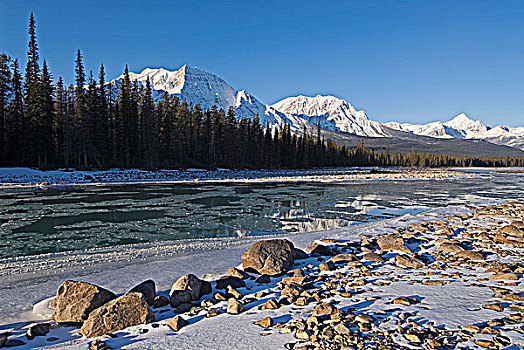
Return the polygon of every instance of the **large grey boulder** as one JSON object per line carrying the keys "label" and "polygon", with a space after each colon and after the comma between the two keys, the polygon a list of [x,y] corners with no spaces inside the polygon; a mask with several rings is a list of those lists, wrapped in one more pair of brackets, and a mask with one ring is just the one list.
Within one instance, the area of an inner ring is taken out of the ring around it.
{"label": "large grey boulder", "polygon": [[188,274],[179,278],[173,285],[170,291],[170,302],[173,307],[177,307],[181,304],[199,300],[202,296],[211,293],[212,289],[211,284],[208,282],[200,279],[196,276],[192,274]]}
{"label": "large grey boulder", "polygon": [[91,337],[95,337],[114,332],[133,326],[150,323],[155,321],[155,317],[148,305],[142,293],[133,292],[125,294],[111,301],[92,312],[82,326],[80,331],[84,336]]}
{"label": "large grey boulder", "polygon": [[93,310],[116,298],[115,294],[105,289],[90,283],[84,282],[79,282],[68,280],[61,284],[57,291],[57,295],[53,302],[54,310],[53,318],[58,323],[80,323],[85,321]]}
{"label": "large grey boulder", "polygon": [[129,292],[129,293],[136,292],[141,293],[143,294],[146,301],[149,305],[153,305],[156,293],[156,289],[155,282],[152,280],[147,280],[143,282],[132,288]]}
{"label": "large grey boulder", "polygon": [[281,275],[287,272],[289,268],[293,265],[295,258],[295,249],[292,243],[285,239],[274,239],[270,240],[264,240],[254,243],[248,250],[243,253],[241,258],[244,271],[254,271],[260,274],[266,274],[272,276]]}

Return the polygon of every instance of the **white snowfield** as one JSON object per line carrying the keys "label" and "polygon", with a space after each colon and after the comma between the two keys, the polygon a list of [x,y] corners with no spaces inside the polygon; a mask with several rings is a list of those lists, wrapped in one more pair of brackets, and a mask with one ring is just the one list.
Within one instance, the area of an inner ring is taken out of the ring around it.
{"label": "white snowfield", "polygon": [[[79,253],[63,253],[0,261],[1,290],[0,299],[0,331],[9,331],[28,344],[21,348],[68,349],[86,349],[93,338],[82,337],[76,327],[54,327],[47,336],[27,341],[23,335],[33,319],[50,319],[50,310],[45,306],[60,284],[67,279],[92,282],[118,293],[124,293],[139,282],[151,278],[156,282],[160,294],[167,296],[172,283],[183,274],[193,273],[206,279],[214,279],[225,273],[229,267],[239,265],[241,254],[258,238],[228,239],[170,243],[158,245],[125,247],[114,250],[101,250]],[[253,296],[257,291],[266,290],[269,295],[247,305],[247,312],[236,316],[223,313],[216,317],[205,319],[205,312],[196,315],[182,314],[191,323],[176,333],[165,324],[176,315],[171,307],[155,309],[156,323],[137,326],[117,332],[115,338],[99,338],[114,349],[282,349],[285,343],[296,341],[292,334],[281,334],[277,329],[265,330],[252,323],[270,315],[276,323],[285,323],[291,320],[306,317],[314,305],[299,307],[295,305],[284,306],[277,310],[259,310],[259,306],[269,299],[278,297],[277,284],[283,277],[276,277],[268,284],[258,284],[247,280],[247,287],[237,289],[247,296]],[[395,281],[389,284],[371,283],[350,298],[334,297],[337,307],[352,307],[359,313],[371,313],[393,308],[389,299],[402,295],[415,295],[423,301],[417,306],[394,305],[398,311],[417,311],[416,320],[420,325],[432,321],[436,327],[444,326],[454,329],[510,314],[508,309],[502,312],[482,308],[482,304],[495,300],[489,288],[472,286],[477,278],[490,276],[481,270],[471,275],[471,271],[458,266],[446,270],[446,274],[464,273],[463,280],[439,286],[412,282],[423,279],[428,269],[405,271],[387,263],[381,271],[386,278],[396,276]],[[284,236],[301,249],[313,241],[325,238],[352,240],[361,235],[371,235],[395,232],[397,228],[425,221],[438,220],[445,216],[469,213],[464,207],[450,206],[415,215],[406,215],[397,218],[354,226],[349,228],[305,234]],[[503,331],[518,346],[507,349],[517,349],[524,344],[524,334],[513,331]],[[319,266],[316,257],[297,262],[298,267]],[[221,302],[215,306],[223,312],[228,302]],[[499,281],[489,281],[484,283],[497,287]],[[34,311],[42,315],[38,318],[30,309],[35,304]],[[507,287],[519,292],[520,285]],[[393,254],[387,254],[385,259],[393,259]],[[51,337],[59,338],[52,341],[46,341]],[[489,259],[497,259],[495,254]],[[483,338],[492,336],[481,334]]]}

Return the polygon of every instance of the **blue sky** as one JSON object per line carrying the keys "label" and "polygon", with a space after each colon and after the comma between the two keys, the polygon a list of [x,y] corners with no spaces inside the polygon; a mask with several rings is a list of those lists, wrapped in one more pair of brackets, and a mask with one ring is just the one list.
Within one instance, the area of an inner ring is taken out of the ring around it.
{"label": "blue sky", "polygon": [[146,67],[163,67],[174,70],[186,63],[217,74],[237,89],[245,89],[264,103],[273,103],[283,98],[299,94],[331,94],[346,99],[356,107],[365,110],[371,119],[381,121],[425,122],[450,119],[457,114],[463,112],[490,125],[524,126],[524,1],[446,1],[253,1],[72,1],[0,0],[0,50],[24,62],[27,48],[27,25],[30,11],[35,12],[41,57],[46,59],[54,76],[62,75],[67,82],[72,82],[74,71],[73,61],[78,47],[82,50],[87,70],[97,71],[101,61],[105,65],[108,78],[118,77],[126,63],[135,73]]}

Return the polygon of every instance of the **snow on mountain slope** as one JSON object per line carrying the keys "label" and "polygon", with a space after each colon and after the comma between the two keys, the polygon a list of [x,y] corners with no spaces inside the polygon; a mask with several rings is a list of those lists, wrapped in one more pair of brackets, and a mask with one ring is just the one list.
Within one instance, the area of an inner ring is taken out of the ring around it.
{"label": "snow on mountain slope", "polygon": [[[221,78],[211,73],[185,65],[176,71],[171,71],[161,68],[156,69],[148,68],[144,69],[141,73],[129,73],[130,81],[137,81],[143,85],[149,79],[154,91],[153,97],[157,102],[165,92],[178,97],[194,104],[199,104],[205,110],[209,109],[214,105],[227,111],[231,107],[235,108],[235,113],[238,117],[253,118],[257,113],[261,119],[261,123],[275,123],[276,121],[269,116],[265,115],[266,107],[255,98],[247,93],[245,90],[237,91]],[[122,75],[110,83],[117,88],[113,89],[115,99],[118,93],[118,89],[124,76]]]}
{"label": "snow on mountain slope", "polygon": [[518,148],[524,150],[524,127],[514,128],[510,128],[502,126],[498,126],[491,128],[485,125],[479,120],[475,121],[466,116],[463,112],[449,121],[444,123],[440,122],[435,122],[419,125],[415,124],[392,122],[384,123],[384,125],[392,129],[409,132],[414,134],[439,138],[449,138],[478,139],[485,140],[492,143]]}
{"label": "snow on mountain slope", "polygon": [[293,122],[293,126],[297,128],[304,127],[315,127],[319,121],[322,129],[346,132],[361,136],[376,137],[382,137],[386,135],[380,123],[369,120],[364,111],[358,111],[350,104],[346,101],[332,96],[323,96],[319,95],[312,97],[299,95],[299,96],[287,98],[276,103],[271,106],[273,109],[281,113],[289,120]]}

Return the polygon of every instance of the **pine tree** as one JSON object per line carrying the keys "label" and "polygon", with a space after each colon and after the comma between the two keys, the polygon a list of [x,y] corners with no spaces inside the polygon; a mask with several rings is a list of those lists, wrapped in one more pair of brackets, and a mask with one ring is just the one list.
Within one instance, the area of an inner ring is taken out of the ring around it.
{"label": "pine tree", "polygon": [[10,61],[10,57],[7,55],[2,53],[0,56],[0,161],[5,161],[6,157],[6,122],[8,111],[8,102],[10,97],[12,93],[11,76],[11,71],[9,65]]}
{"label": "pine tree", "polygon": [[77,162],[78,167],[88,168],[87,147],[87,131],[84,124],[85,112],[85,93],[84,89],[85,81],[85,76],[81,53],[79,49],[77,52],[77,57],[75,61],[75,79],[76,83],[75,90],[75,116],[73,125],[74,127],[74,142],[75,140],[74,150],[76,154]]}
{"label": "pine tree", "polygon": [[97,116],[95,128],[96,126],[95,146],[97,149],[101,159],[100,161],[102,165],[106,165],[110,156],[109,146],[110,144],[110,133],[109,129],[110,123],[110,116],[106,94],[105,77],[104,67],[102,63],[99,70],[98,93],[99,100]]}
{"label": "pine tree", "polygon": [[54,152],[56,159],[57,163],[62,163],[64,160],[64,122],[66,117],[67,111],[67,93],[65,89],[62,77],[60,76],[57,82],[56,86],[55,105],[54,104],[55,112],[53,122],[53,136]]}
{"label": "pine tree", "polygon": [[150,169],[156,168],[157,164],[156,155],[158,151],[157,140],[157,135],[156,131],[157,127],[157,117],[154,103],[152,95],[152,91],[149,77],[146,82],[146,86],[141,103],[140,114],[139,113],[141,128],[141,144],[142,148],[141,153],[142,155],[141,164]]}
{"label": "pine tree", "polygon": [[52,127],[55,113],[54,104],[54,88],[52,84],[52,78],[50,74],[45,60],[44,59],[41,77],[39,95],[40,111],[40,115],[38,119],[36,135],[37,137],[36,144],[38,145],[37,152],[38,153],[37,160],[38,167],[47,167],[52,156],[53,148]]}
{"label": "pine tree", "polygon": [[37,139],[38,132],[37,127],[42,122],[38,119],[43,115],[41,101],[39,92],[40,88],[40,75],[38,46],[36,39],[36,26],[33,13],[31,13],[29,24],[29,39],[27,57],[27,61],[25,73],[25,96],[24,100],[25,116],[29,123],[29,128],[25,131],[24,144],[28,146],[28,151],[27,158],[31,164],[34,160],[35,154],[39,154]]}
{"label": "pine tree", "polygon": [[23,160],[25,156],[25,152],[26,148],[24,144],[25,138],[24,136],[27,131],[27,126],[25,122],[23,94],[22,89],[22,78],[19,70],[18,59],[15,59],[13,66],[12,85],[13,93],[13,97],[10,102],[8,108],[8,118],[6,121],[6,139],[7,143],[6,158],[16,164],[24,164]]}

